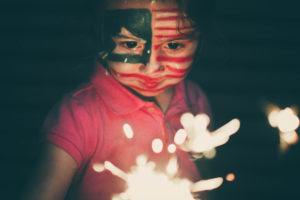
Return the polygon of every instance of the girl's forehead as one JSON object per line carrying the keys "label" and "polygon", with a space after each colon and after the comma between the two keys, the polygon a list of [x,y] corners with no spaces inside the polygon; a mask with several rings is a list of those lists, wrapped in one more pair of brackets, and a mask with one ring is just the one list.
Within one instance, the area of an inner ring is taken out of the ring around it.
{"label": "girl's forehead", "polygon": [[174,9],[178,8],[178,6],[176,0],[110,0],[108,1],[107,2],[107,9],[111,10],[118,9],[149,9],[151,12],[151,10],[162,9]]}

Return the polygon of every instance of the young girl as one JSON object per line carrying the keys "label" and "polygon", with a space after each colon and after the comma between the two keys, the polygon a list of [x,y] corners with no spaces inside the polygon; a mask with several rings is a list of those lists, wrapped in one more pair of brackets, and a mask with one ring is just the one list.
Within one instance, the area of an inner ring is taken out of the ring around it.
{"label": "young girl", "polygon": [[[200,113],[208,110],[206,98],[197,86],[188,81],[184,81],[201,46],[200,42],[203,35],[202,26],[193,17],[190,12],[195,5],[203,5],[200,0],[111,0],[103,2],[99,7],[101,38],[101,49],[96,70],[89,83],[64,98],[58,108],[50,114],[46,121],[45,126],[47,133],[47,147],[37,172],[32,189],[28,191],[27,199],[63,199],[110,200],[113,195],[123,192],[126,186],[123,180],[114,176],[108,171],[96,172],[92,166],[109,161],[127,173],[135,163],[136,156],[143,154],[157,164],[157,170],[163,169],[170,157],[166,147],[173,142],[175,132],[181,128],[179,119],[182,114],[186,112]],[[179,176],[195,181],[200,179],[195,165],[186,152],[177,150],[177,155],[179,162]],[[161,153],[152,152],[151,144],[154,139],[162,139],[164,147]],[[124,129],[126,125],[131,127],[134,137],[129,140],[124,133]],[[100,8],[106,8],[101,13]]]}

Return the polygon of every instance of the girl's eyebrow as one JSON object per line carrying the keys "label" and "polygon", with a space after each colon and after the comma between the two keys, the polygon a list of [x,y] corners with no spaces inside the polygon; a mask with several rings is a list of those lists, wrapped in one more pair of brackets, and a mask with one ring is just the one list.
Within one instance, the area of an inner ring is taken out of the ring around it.
{"label": "girl's eyebrow", "polygon": [[160,40],[164,40],[164,41],[168,42],[176,40],[192,40],[197,38],[194,33],[190,33],[192,34],[183,34],[177,37],[165,37],[165,40],[164,37],[161,37]]}
{"label": "girl's eyebrow", "polygon": [[132,39],[136,40],[140,42],[146,42],[146,41],[140,38],[134,36],[130,36],[119,33],[120,34],[118,34],[112,38],[117,39]]}

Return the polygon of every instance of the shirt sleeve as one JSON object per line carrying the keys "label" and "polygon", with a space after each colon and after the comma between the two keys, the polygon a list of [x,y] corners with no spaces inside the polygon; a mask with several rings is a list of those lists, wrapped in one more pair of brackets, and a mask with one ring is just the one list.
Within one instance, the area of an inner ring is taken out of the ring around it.
{"label": "shirt sleeve", "polygon": [[67,96],[69,97],[65,97],[59,105],[55,106],[48,116],[44,124],[43,129],[46,136],[46,140],[64,150],[75,160],[80,169],[88,156],[89,148],[96,145],[90,143],[93,141],[97,141],[97,139],[92,137],[96,137],[95,133],[95,128],[92,123],[91,115],[83,104],[79,101],[74,98]]}

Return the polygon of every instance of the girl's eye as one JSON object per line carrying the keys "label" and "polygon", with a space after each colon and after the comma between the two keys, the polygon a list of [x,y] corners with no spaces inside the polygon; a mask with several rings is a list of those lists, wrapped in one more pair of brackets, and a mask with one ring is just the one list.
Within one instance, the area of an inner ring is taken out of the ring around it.
{"label": "girl's eye", "polygon": [[127,42],[123,42],[122,45],[127,48],[129,49],[133,49],[137,47],[138,45],[139,44],[135,41],[125,41]]}
{"label": "girl's eye", "polygon": [[167,44],[167,47],[172,50],[177,50],[183,47],[184,45],[180,43],[176,42],[171,42]]}

